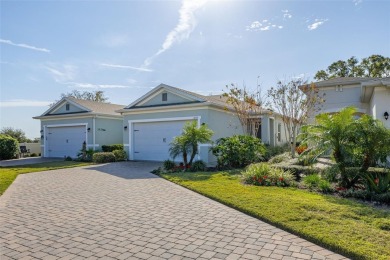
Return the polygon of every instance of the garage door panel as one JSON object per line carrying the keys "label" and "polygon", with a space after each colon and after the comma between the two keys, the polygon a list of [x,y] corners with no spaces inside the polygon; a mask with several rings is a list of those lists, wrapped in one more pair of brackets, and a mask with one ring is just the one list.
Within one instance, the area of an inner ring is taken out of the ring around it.
{"label": "garage door panel", "polygon": [[86,141],[86,131],[85,126],[68,126],[66,127],[49,127],[48,130],[47,148],[48,152],[48,157],[65,157],[63,156],[77,157],[77,155],[82,148],[83,141]]}
{"label": "garage door panel", "polygon": [[[133,144],[134,152],[134,160],[148,160],[161,161],[166,160],[171,158],[169,154],[170,143],[173,141],[174,137],[178,136],[182,134],[182,130],[184,125],[187,121],[182,120],[178,121],[158,122],[139,123],[135,123],[133,128],[134,130],[134,146]],[[182,161],[182,158],[176,158],[175,161]]]}

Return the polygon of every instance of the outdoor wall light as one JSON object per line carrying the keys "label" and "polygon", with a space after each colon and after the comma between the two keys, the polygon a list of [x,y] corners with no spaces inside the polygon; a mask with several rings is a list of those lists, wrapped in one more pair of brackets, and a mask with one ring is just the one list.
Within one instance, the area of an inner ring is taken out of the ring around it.
{"label": "outdoor wall light", "polygon": [[45,131],[41,130],[40,129],[40,133],[43,133]]}
{"label": "outdoor wall light", "polygon": [[91,129],[91,128],[86,129],[88,130],[89,133]]}
{"label": "outdoor wall light", "polygon": [[386,111],[384,114],[385,121],[386,119],[387,121],[389,117],[389,113]]}
{"label": "outdoor wall light", "polygon": [[124,130],[126,131],[128,127],[129,126],[124,126]]}

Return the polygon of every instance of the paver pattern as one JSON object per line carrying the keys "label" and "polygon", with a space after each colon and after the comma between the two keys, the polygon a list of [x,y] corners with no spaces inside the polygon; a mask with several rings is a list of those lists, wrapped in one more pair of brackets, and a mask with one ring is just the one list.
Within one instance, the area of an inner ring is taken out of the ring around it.
{"label": "paver pattern", "polygon": [[341,256],[284,231],[158,177],[149,173],[157,164],[139,162],[125,162],[20,175],[0,199],[0,259],[182,259],[347,259]]}

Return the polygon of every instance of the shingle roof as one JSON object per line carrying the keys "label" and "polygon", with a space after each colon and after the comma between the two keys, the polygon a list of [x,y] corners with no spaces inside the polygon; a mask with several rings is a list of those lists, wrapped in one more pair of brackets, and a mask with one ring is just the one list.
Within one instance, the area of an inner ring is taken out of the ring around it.
{"label": "shingle roof", "polygon": [[94,113],[110,115],[118,115],[117,111],[116,113],[115,111],[125,107],[125,105],[123,105],[107,103],[93,101],[78,99],[71,97],[66,98],[90,110]]}
{"label": "shingle roof", "polygon": [[339,78],[334,78],[327,80],[317,82],[313,83],[318,87],[322,87],[331,86],[342,84],[346,85],[351,84],[355,84],[373,80],[377,79],[376,78],[366,77],[337,77]]}

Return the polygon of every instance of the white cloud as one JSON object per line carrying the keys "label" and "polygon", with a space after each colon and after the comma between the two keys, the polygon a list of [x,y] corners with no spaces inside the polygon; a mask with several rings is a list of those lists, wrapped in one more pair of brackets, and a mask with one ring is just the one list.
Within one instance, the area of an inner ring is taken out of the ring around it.
{"label": "white cloud", "polygon": [[99,65],[112,68],[127,69],[139,71],[144,72],[151,72],[154,70],[150,69],[143,67],[135,67],[126,65],[110,64],[104,63],[102,63]]}
{"label": "white cloud", "polygon": [[50,73],[53,77],[55,81],[61,83],[61,82],[72,81],[76,77],[77,73],[77,67],[72,65],[62,65],[48,64],[50,65],[44,67],[50,72]]}
{"label": "white cloud", "polygon": [[25,48],[37,51],[50,53],[51,51],[45,48],[41,48],[37,47],[22,43],[13,43],[12,41],[8,40],[0,39],[0,43],[6,44],[18,47]]}
{"label": "white cloud", "polygon": [[256,21],[252,22],[249,26],[246,26],[246,30],[249,31],[267,31],[273,28],[274,29],[281,29],[284,27],[279,25],[273,24],[267,20],[263,20],[263,22]]}
{"label": "white cloud", "polygon": [[286,19],[291,19],[292,17],[292,16],[289,10],[282,10],[283,14],[283,18]]}
{"label": "white cloud", "polygon": [[0,101],[0,107],[45,107],[52,103],[53,102],[47,101],[28,100],[22,99],[15,99],[11,100],[5,101]]}
{"label": "white cloud", "polygon": [[320,26],[329,20],[327,19],[315,19],[313,23],[307,26],[308,30],[315,30]]}
{"label": "white cloud", "polygon": [[195,28],[197,24],[196,18],[195,16],[195,12],[206,4],[208,0],[183,0],[181,8],[179,10],[179,20],[175,28],[167,34],[166,38],[161,47],[154,55],[146,59],[141,67],[146,68],[152,63],[155,58],[169,49],[176,43],[179,43],[184,40],[189,38],[189,37]]}
{"label": "white cloud", "polygon": [[362,0],[352,0],[352,1],[354,4],[356,6],[362,3],[364,1]]}

